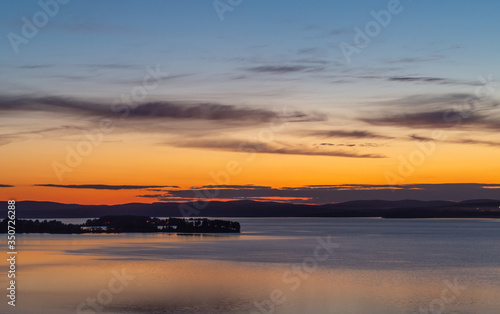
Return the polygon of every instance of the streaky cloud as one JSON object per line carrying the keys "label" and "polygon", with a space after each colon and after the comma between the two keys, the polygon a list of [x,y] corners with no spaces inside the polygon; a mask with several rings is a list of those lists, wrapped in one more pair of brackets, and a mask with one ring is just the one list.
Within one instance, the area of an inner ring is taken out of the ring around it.
{"label": "streaky cloud", "polygon": [[85,189],[108,190],[132,190],[139,189],[160,188],[179,188],[179,186],[171,185],[159,186],[129,185],[112,185],[94,184],[72,185],[47,184],[46,184],[36,184],[33,186],[48,187],[62,188],[77,189]]}
{"label": "streaky cloud", "polygon": [[239,123],[269,122],[278,118],[285,119],[289,122],[323,121],[327,117],[317,113],[307,113],[299,111],[292,111],[285,114],[279,114],[272,110],[242,106],[229,105],[204,102],[195,103],[191,102],[169,101],[159,101],[138,103],[128,107],[122,104],[114,105],[110,102],[99,102],[59,96],[42,96],[38,97],[28,96],[8,96],[0,95],[0,112],[14,112],[37,111],[59,114],[72,114],[79,117],[119,117],[126,114],[127,119],[163,119],[204,120]]}
{"label": "streaky cloud", "polygon": [[215,149],[218,150],[238,152],[249,153],[276,154],[289,155],[322,156],[355,158],[386,158],[386,156],[378,154],[360,154],[355,152],[351,152],[335,150],[321,150],[315,147],[310,148],[302,146],[279,146],[275,143],[271,144],[258,142],[231,140],[227,140],[223,139],[219,140],[208,139],[206,140],[188,140],[165,144],[178,147]]}
{"label": "streaky cloud", "polygon": [[386,136],[377,134],[369,131],[363,130],[345,131],[347,130],[324,130],[322,131],[315,131],[310,133],[311,135],[325,137],[329,138],[332,137],[357,138],[356,139],[370,138],[387,139],[393,139],[393,137]]}
{"label": "streaky cloud", "polygon": [[[494,147],[500,147],[500,142],[481,140],[472,139],[468,138],[470,139],[459,139],[441,140],[440,142],[456,144],[475,145],[487,146]],[[421,136],[414,134],[409,136],[410,139],[418,141],[437,141],[434,139],[429,137]]]}
{"label": "streaky cloud", "polygon": [[316,67],[300,65],[292,65],[280,66],[266,65],[264,66],[259,66],[247,68],[246,70],[250,72],[263,73],[282,74],[286,74],[296,72],[311,72],[320,71],[324,69],[323,67]]}
{"label": "streaky cloud", "polygon": [[361,121],[369,123],[373,125],[386,126],[393,126],[411,128],[450,128],[457,127],[459,124],[462,125],[470,124],[486,126],[492,126],[495,124],[487,123],[487,117],[474,113],[470,113],[466,120],[460,117],[460,113],[448,110],[442,110],[440,111],[432,111],[412,113],[387,115],[378,117],[362,118]]}

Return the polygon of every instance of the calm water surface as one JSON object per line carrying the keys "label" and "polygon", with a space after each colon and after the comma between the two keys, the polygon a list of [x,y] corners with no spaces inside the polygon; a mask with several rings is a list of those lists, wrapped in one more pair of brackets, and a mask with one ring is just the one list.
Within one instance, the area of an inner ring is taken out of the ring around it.
{"label": "calm water surface", "polygon": [[[78,313],[78,306],[81,313],[332,313],[500,313],[500,220],[402,220],[331,218],[274,218],[248,219],[236,218],[242,225],[242,235],[113,234],[107,235],[18,235],[17,296],[17,313]],[[7,287],[7,263],[1,263],[0,285]],[[0,312],[10,313],[4,297]],[[79,223],[85,221],[72,219],[65,222]]]}

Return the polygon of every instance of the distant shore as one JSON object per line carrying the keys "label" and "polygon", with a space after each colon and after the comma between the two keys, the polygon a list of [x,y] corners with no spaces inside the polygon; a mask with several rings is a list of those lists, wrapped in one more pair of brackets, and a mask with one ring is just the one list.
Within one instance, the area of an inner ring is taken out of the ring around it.
{"label": "distant shore", "polygon": [[[500,200],[471,200],[459,202],[445,201],[400,200],[396,201],[374,200],[361,200],[339,203],[318,205],[269,202],[243,201],[231,201],[227,202],[213,201],[208,203],[204,209],[193,211],[188,214],[194,218],[216,218],[231,217],[236,218],[269,217],[328,217],[417,218],[500,218]],[[188,203],[156,203],[148,204],[136,203],[113,205],[87,205],[29,201],[20,201],[16,203],[18,219],[43,219],[99,217],[113,215],[129,215],[155,217],[183,217],[182,208],[195,208],[196,204]]]}

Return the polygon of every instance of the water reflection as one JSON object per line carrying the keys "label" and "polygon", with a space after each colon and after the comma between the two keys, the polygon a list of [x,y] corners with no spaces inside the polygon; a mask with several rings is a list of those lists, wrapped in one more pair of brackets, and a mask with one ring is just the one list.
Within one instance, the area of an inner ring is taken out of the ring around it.
{"label": "water reflection", "polygon": [[[82,313],[353,313],[420,313],[421,308],[431,311],[439,309],[444,313],[499,313],[500,275],[498,264],[498,249],[498,231],[485,221],[475,221],[465,224],[449,221],[425,223],[409,222],[403,226],[397,222],[384,222],[383,226],[373,224],[373,220],[339,221],[310,220],[304,227],[304,219],[292,220],[254,220],[245,226],[251,231],[238,236],[150,234],[84,235],[23,235],[19,236],[18,300],[17,313],[75,313],[78,305],[88,302],[88,298],[96,299],[100,312],[87,305]],[[318,268],[310,272],[304,271],[303,260],[313,255],[316,237],[331,234],[340,246],[328,260],[318,263]],[[110,289],[110,281],[115,277],[113,271],[133,277],[120,292],[102,292]],[[8,278],[2,276],[0,283],[5,286]],[[298,236],[301,227],[306,235]],[[5,273],[6,265],[2,264],[1,272]],[[463,258],[473,253],[477,256]]]}

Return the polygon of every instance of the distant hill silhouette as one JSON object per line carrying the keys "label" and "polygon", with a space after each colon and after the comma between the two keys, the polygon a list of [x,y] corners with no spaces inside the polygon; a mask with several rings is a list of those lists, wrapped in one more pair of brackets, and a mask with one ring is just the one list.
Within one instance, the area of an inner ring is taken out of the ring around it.
{"label": "distant hill silhouette", "polygon": [[[41,233],[64,234],[101,233],[121,233],[125,232],[156,233],[166,232],[171,233],[240,233],[240,223],[231,221],[217,219],[213,220],[205,218],[169,218],[163,219],[145,216],[123,215],[112,215],[93,219],[88,219],[84,224],[66,224],[60,221],[54,220],[37,220],[16,219],[16,233]],[[7,233],[10,220],[6,217],[0,224],[0,233]]]}
{"label": "distant hill silhouette", "polygon": [[[341,203],[318,205],[310,205],[268,202],[244,201],[223,202],[217,201],[210,202],[206,208],[199,210],[198,214],[192,217],[374,217],[397,218],[500,218],[500,200],[471,200],[459,202],[443,201],[427,201],[411,200],[389,201],[382,200],[360,201],[352,201]],[[93,218],[108,215],[139,215],[155,217],[183,217],[179,207],[180,203],[156,203],[150,204],[134,203],[115,205],[90,205],[66,204],[51,202],[21,201],[16,203],[16,213],[18,218]],[[3,202],[2,208],[7,209],[7,202]],[[192,203],[183,203],[194,208]]]}

